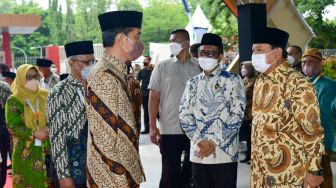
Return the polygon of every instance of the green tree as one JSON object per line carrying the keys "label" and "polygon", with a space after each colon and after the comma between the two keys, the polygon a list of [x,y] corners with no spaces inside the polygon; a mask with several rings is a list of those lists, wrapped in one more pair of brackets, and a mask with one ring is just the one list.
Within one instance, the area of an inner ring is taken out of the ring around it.
{"label": "green tree", "polygon": [[296,0],[294,1],[299,10],[302,14],[307,15],[305,19],[308,23],[313,29],[317,37],[313,39],[309,45],[310,47],[321,48],[319,49],[328,48],[336,48],[336,45],[334,41],[336,40],[336,36],[335,32],[331,32],[331,31],[335,31],[336,26],[335,22],[330,21],[326,20],[323,20],[323,16],[325,12],[325,8],[329,5],[334,5],[336,1],[332,0],[318,0],[320,1],[312,0]]}
{"label": "green tree", "polygon": [[143,11],[143,7],[142,6],[139,2],[138,0],[120,0],[117,4],[117,9],[120,10],[131,10],[138,11],[142,12]]}
{"label": "green tree", "polygon": [[66,34],[66,38],[67,42],[71,42],[75,40],[75,18],[72,7],[72,0],[66,0],[67,9],[66,16],[66,29],[65,27]]}
{"label": "green tree", "polygon": [[[37,30],[30,34],[24,35],[11,35],[11,46],[15,46],[21,48],[26,52],[28,56],[37,56],[39,55],[39,51],[35,49],[30,49],[31,47],[42,46],[46,45],[50,43],[50,32],[47,22],[46,24],[48,17],[48,12],[44,10],[41,9],[38,4],[35,3],[30,1],[31,2],[23,2],[22,4],[18,5],[19,4],[14,4],[10,10],[6,12],[12,14],[32,14],[39,15],[41,18],[41,25]],[[15,50],[13,51],[16,56],[23,56],[20,51]]]}
{"label": "green tree", "polygon": [[183,28],[187,25],[188,19],[183,6],[181,2],[170,1],[160,0],[149,0],[149,6],[144,9],[144,13],[142,31],[142,39],[146,47],[146,51],[145,54],[148,54],[148,48],[149,42],[168,42],[169,37],[170,33],[173,29]]}
{"label": "green tree", "polygon": [[75,17],[75,26],[77,33],[76,39],[81,40],[92,40],[95,42],[101,42],[101,32],[98,20],[98,15],[103,13],[107,11],[110,7],[112,0],[76,0],[77,10]]}
{"label": "green tree", "polygon": [[10,11],[15,4],[12,0],[1,0],[0,3],[0,13],[4,14],[6,13],[10,13]]}

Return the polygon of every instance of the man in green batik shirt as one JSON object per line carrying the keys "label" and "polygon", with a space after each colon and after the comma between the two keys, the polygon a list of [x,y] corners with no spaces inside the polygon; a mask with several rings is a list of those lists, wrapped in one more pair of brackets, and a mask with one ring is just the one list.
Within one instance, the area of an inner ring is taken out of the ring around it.
{"label": "man in green batik shirt", "polygon": [[318,100],[320,105],[320,109],[321,119],[322,125],[325,131],[324,141],[326,153],[323,157],[322,162],[322,166],[324,170],[324,181],[320,188],[328,188],[333,187],[332,182],[332,173],[330,164],[331,162],[332,148],[334,140],[334,119],[336,116],[336,104],[332,104],[336,102],[336,81],[330,79],[322,74],[321,70],[323,62],[322,63],[323,58],[321,53],[318,49],[310,48],[305,51],[303,55],[302,62],[302,71],[310,80],[314,86],[317,93]]}

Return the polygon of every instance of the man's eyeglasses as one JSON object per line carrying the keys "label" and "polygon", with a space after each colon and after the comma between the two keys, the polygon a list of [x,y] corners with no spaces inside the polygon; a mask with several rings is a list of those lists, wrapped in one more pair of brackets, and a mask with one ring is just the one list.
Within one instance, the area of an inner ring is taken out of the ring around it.
{"label": "man's eyeglasses", "polygon": [[84,61],[73,59],[73,61],[81,62],[89,66],[94,64],[98,61],[96,60],[92,60]]}
{"label": "man's eyeglasses", "polygon": [[35,74],[31,75],[27,74],[26,76],[26,80],[28,80],[28,81],[33,79],[38,80],[40,80],[40,75],[39,74]]}
{"label": "man's eyeglasses", "polygon": [[212,51],[198,50],[198,56],[201,57],[217,57],[219,53],[218,51]]}

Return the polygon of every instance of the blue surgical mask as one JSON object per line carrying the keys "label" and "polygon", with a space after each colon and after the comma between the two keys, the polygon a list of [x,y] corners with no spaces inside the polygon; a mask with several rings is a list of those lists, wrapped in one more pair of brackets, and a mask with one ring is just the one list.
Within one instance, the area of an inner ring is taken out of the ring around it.
{"label": "blue surgical mask", "polygon": [[92,65],[88,66],[81,70],[81,75],[82,79],[87,80],[93,67],[94,67],[94,64],[90,64]]}

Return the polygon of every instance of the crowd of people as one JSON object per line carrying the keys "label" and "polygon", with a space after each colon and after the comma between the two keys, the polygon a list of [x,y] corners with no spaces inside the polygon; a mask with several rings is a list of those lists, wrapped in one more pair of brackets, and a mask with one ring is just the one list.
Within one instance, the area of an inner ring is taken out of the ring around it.
{"label": "crowd of people", "polygon": [[[150,56],[144,58],[143,67],[135,77],[131,73],[131,62],[141,56],[144,50],[141,40],[142,13],[135,11],[114,11],[98,15],[104,49],[103,56],[96,60],[92,41],[75,41],[64,45],[70,70],[68,74],[57,76],[52,60],[38,59],[35,66],[28,64],[20,65],[14,74],[5,65],[1,63],[0,100],[0,146],[1,152],[0,187],[4,186],[6,180],[7,158],[9,154],[12,166],[12,184],[14,188],[34,188],[53,187],[70,188],[99,187],[104,188],[139,187],[146,179],[139,153],[139,134],[149,134],[152,143],[158,145],[162,159],[162,173],[158,188],[179,188],[190,187],[203,188],[236,187],[238,162],[251,164],[250,186],[254,188],[269,187],[332,187],[331,157],[334,140],[334,119],[336,115],[336,82],[323,75],[321,71],[323,56],[318,49],[309,48],[304,51],[298,46],[291,46],[286,49],[289,36],[287,32],[273,28],[256,28],[253,36],[251,61],[242,62],[239,74],[227,71],[222,38],[218,35],[210,33],[204,34],[200,43],[190,45],[189,33],[183,29],[172,30],[169,40],[172,57],[159,63],[153,69]],[[247,144],[246,158],[239,162],[239,143],[243,139]],[[143,108],[143,130],[141,133],[141,104]]]}

